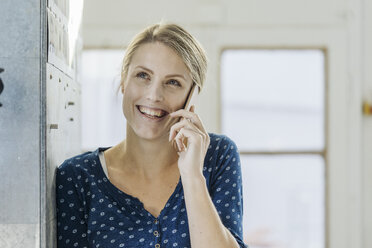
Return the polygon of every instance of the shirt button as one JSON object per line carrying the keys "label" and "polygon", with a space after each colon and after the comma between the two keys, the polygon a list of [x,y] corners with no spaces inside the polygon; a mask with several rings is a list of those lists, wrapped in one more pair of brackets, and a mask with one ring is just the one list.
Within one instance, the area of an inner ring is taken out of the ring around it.
{"label": "shirt button", "polygon": [[158,231],[154,231],[153,234],[158,237],[159,234]]}
{"label": "shirt button", "polygon": [[160,244],[156,244],[155,247],[156,248],[160,248]]}
{"label": "shirt button", "polygon": [[158,219],[155,219],[154,223],[157,224],[159,223]]}

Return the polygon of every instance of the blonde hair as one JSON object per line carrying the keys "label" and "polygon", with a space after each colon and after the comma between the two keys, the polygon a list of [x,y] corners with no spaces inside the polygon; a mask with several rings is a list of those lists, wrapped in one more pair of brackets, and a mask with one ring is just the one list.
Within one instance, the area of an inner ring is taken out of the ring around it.
{"label": "blonde hair", "polygon": [[205,80],[207,68],[207,58],[204,50],[198,41],[189,33],[177,24],[169,24],[161,22],[150,26],[146,28],[135,36],[127,48],[122,64],[121,75],[121,82],[120,87],[123,87],[125,78],[126,78],[131,61],[134,54],[139,47],[144,44],[149,43],[159,42],[173,49],[182,59],[189,70],[194,83],[199,86],[199,92],[202,88]]}

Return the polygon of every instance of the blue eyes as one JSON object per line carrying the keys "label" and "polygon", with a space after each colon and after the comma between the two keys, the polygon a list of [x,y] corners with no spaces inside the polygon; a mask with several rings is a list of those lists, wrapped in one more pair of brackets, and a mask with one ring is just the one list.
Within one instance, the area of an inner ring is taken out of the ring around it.
{"label": "blue eyes", "polygon": [[[140,72],[136,74],[136,77],[141,79],[150,80],[150,76],[146,73],[144,72]],[[181,87],[181,84],[176,80],[172,79],[168,81],[167,84],[178,87]]]}
{"label": "blue eyes", "polygon": [[143,72],[139,72],[136,76],[136,77],[144,79],[148,79],[149,78],[148,74]]}
{"label": "blue eyes", "polygon": [[172,80],[168,81],[169,84],[177,86],[181,86],[181,85],[178,81],[174,80]]}

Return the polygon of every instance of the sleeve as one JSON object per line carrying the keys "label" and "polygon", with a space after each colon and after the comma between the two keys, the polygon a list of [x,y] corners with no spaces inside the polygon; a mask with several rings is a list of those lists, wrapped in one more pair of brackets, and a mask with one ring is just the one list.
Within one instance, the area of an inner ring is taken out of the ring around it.
{"label": "sleeve", "polygon": [[78,185],[76,177],[71,169],[73,164],[69,164],[65,163],[58,167],[56,171],[56,196],[57,218],[57,247],[60,248],[75,247],[84,248],[88,248],[89,246],[88,242],[87,229],[85,210],[85,203],[80,193],[84,191],[82,187]]}
{"label": "sleeve", "polygon": [[221,142],[217,145],[216,150],[217,154],[215,155],[215,170],[212,177],[210,193],[213,202],[223,223],[236,239],[241,248],[248,247],[243,240],[243,213],[242,180],[240,164],[240,159],[237,147],[235,143],[227,137],[224,137]]}

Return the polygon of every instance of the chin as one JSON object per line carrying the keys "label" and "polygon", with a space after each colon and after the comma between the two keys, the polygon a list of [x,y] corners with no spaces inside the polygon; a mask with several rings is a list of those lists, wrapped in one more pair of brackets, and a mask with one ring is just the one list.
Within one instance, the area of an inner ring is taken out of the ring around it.
{"label": "chin", "polygon": [[155,140],[163,137],[167,135],[170,132],[166,132],[166,130],[158,130],[160,129],[153,130],[147,127],[142,127],[144,128],[138,128],[134,130],[133,130],[137,137],[147,140]]}
{"label": "chin", "polygon": [[168,139],[170,129],[170,125],[167,116],[160,120],[155,120],[149,119],[141,115],[137,109],[136,110],[133,115],[129,115],[123,114],[127,117],[128,116],[131,118],[126,118],[128,127],[131,131],[127,130],[132,133],[139,138],[147,140],[154,140],[162,138]]}

